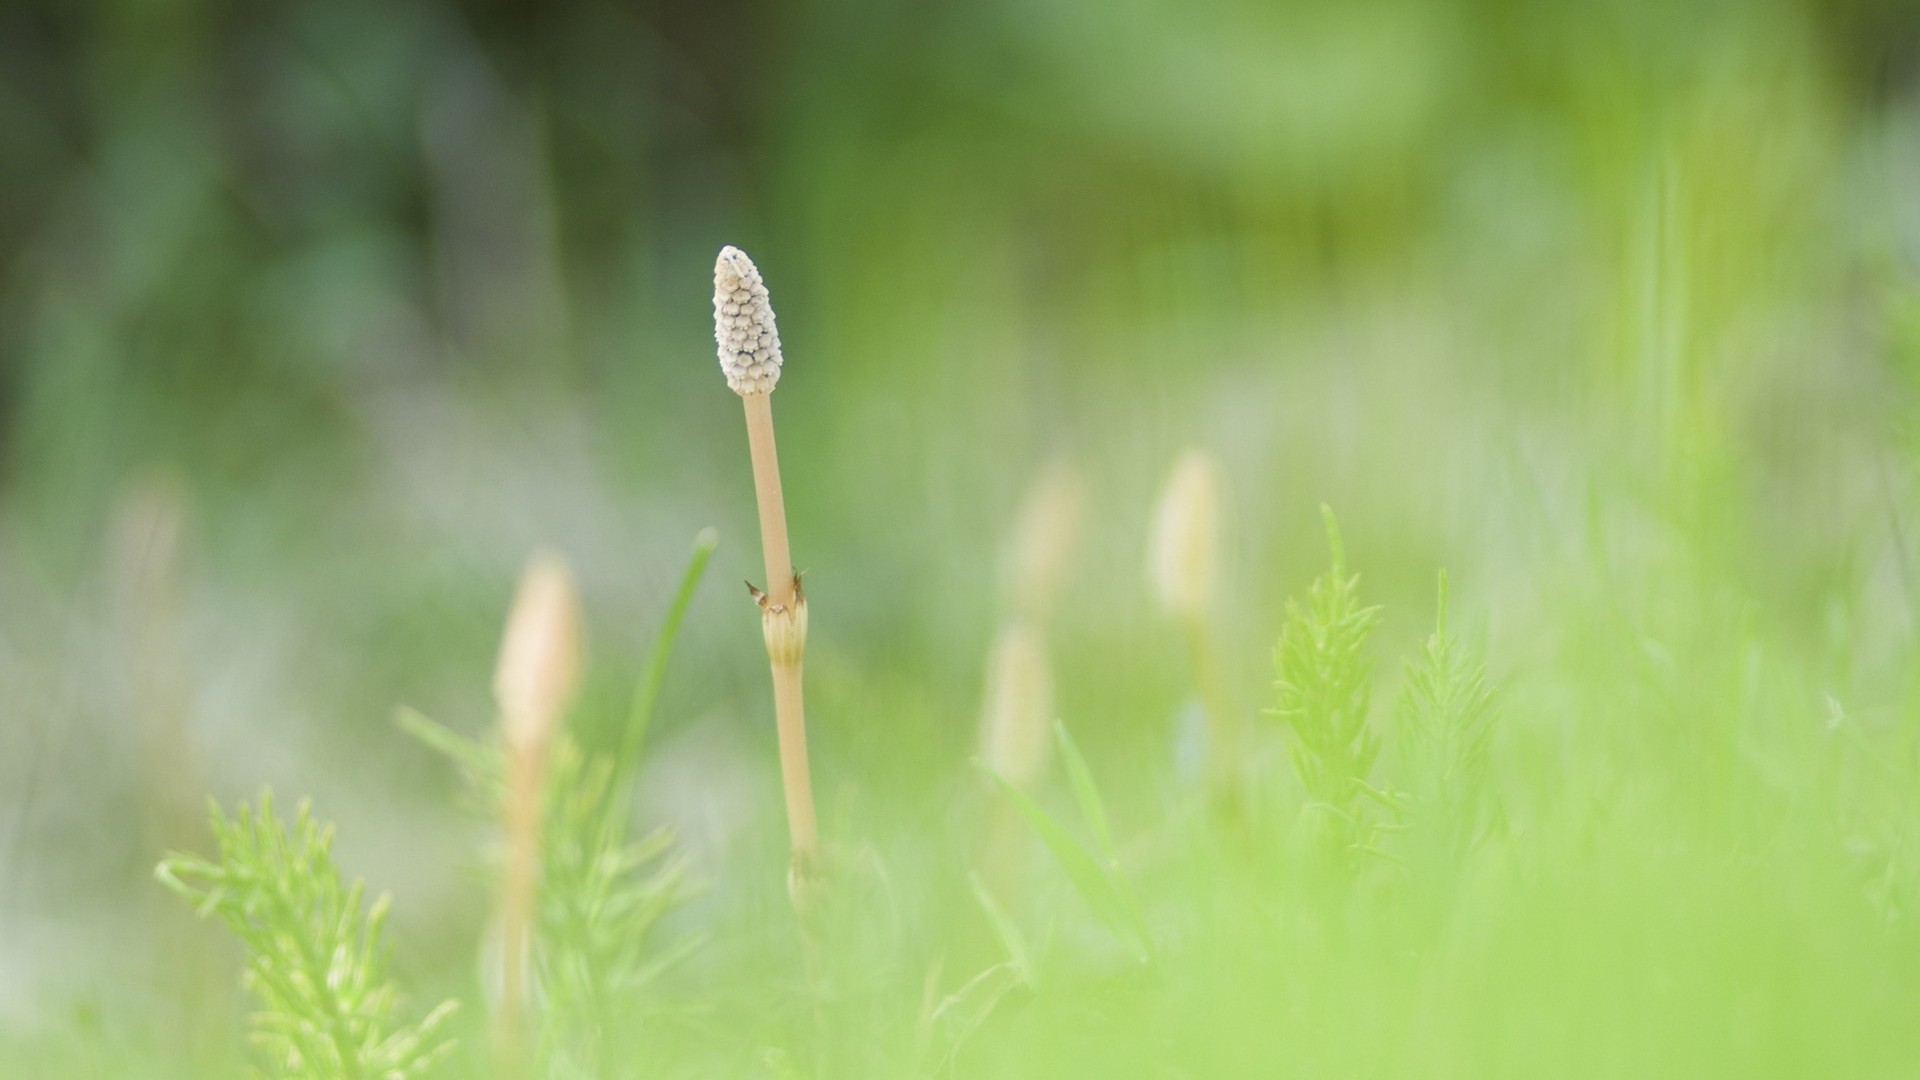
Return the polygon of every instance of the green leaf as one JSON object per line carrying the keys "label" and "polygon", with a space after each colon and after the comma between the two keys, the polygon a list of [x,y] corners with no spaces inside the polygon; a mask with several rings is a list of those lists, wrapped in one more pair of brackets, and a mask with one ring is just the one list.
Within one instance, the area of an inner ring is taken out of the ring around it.
{"label": "green leaf", "polygon": [[695,591],[718,541],[718,533],[710,527],[699,533],[675,594],[648,656],[636,689],[617,759],[616,773],[623,776],[635,767],[648,730],[663,680],[667,661]]}
{"label": "green leaf", "polygon": [[960,1048],[985,1022],[1007,994],[1022,984],[1024,975],[1011,963],[1002,963],[983,970],[943,1000],[927,1019],[928,1026],[940,1035],[941,1046],[935,1056],[935,1071],[944,1072],[951,1069]]}
{"label": "green leaf", "polygon": [[1149,934],[1131,898],[1109,870],[1062,826],[1015,785],[983,763],[982,766],[1038,835],[1084,900],[1121,943],[1143,964],[1149,960],[1152,952]]}
{"label": "green leaf", "polygon": [[1108,866],[1117,866],[1117,852],[1111,833],[1103,802],[1085,760],[1063,723],[1056,721],[1055,730],[1056,738],[1075,798],[1093,836],[1096,846]]}
{"label": "green leaf", "polygon": [[402,706],[394,710],[393,719],[397,727],[427,747],[444,755],[471,773],[474,777],[484,779],[503,775],[498,753],[480,742],[463,736],[410,707]]}
{"label": "green leaf", "polygon": [[1037,970],[1024,936],[1012,919],[996,901],[978,874],[969,874],[974,894],[1007,953],[1010,961],[1019,972],[1024,982],[1031,988],[1038,988]]}

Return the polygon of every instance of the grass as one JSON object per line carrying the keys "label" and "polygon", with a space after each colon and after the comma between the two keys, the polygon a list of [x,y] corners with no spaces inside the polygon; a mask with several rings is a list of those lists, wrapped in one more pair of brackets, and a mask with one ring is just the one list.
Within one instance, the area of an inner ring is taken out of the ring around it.
{"label": "grass", "polygon": [[[335,1080],[432,1075],[591,1077],[668,1076],[746,1069],[773,1076],[1172,1075],[1897,1075],[1916,1048],[1901,1019],[1913,1003],[1914,795],[1910,732],[1862,729],[1832,697],[1821,725],[1780,706],[1803,698],[1756,663],[1766,643],[1749,628],[1731,654],[1709,606],[1667,609],[1666,633],[1698,635],[1685,673],[1660,637],[1580,652],[1578,660],[1635,680],[1591,679],[1639,701],[1642,717],[1584,731],[1513,723],[1520,696],[1501,693],[1478,649],[1462,641],[1443,572],[1428,633],[1394,681],[1378,674],[1385,610],[1364,601],[1342,529],[1322,506],[1329,566],[1281,613],[1266,726],[1227,742],[1210,714],[1208,754],[1232,753],[1193,774],[1163,762],[1120,805],[1066,724],[1054,723],[1049,753],[1023,745],[1054,697],[1040,631],[1072,547],[1064,521],[1015,529],[1010,622],[995,648],[984,732],[989,793],[961,819],[1021,822],[977,845],[962,822],[924,834],[854,833],[830,889],[814,888],[817,850],[797,693],[805,623],[779,620],[805,603],[789,564],[769,430],[753,437],[768,581],[789,583],[785,598],[757,591],[771,663],[804,964],[742,894],[702,908],[669,833],[625,837],[648,773],[633,770],[673,642],[715,541],[700,538],[610,751],[585,751],[563,731],[581,650],[570,576],[552,556],[531,562],[509,619],[495,682],[502,720],[497,743],[475,744],[413,713],[402,725],[465,769],[505,823],[499,973],[480,1027],[451,1021],[452,1002],[410,1021],[384,968],[383,900],[364,910],[360,885],[342,889],[325,831],[304,808],[288,830],[269,802],[213,818],[219,858],[170,857],[160,880],[228,924],[247,947],[257,1061],[270,1075]],[[1153,521],[1150,584],[1189,637],[1217,632],[1221,468],[1190,453]],[[1707,724],[1661,725],[1722,656],[1746,656],[1738,692]],[[765,390],[745,394],[750,424],[771,425]],[[1217,814],[1223,775],[1245,793]],[[1040,490],[1067,491],[1056,470]]]}

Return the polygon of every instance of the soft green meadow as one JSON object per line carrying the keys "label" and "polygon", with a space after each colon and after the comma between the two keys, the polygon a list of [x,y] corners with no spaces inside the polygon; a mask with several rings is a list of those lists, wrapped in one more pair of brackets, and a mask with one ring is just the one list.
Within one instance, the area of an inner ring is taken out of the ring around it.
{"label": "soft green meadow", "polygon": [[[1313,4],[664,5],[30,0],[0,13],[0,1077],[381,1080],[675,1077],[1912,1077],[1920,1056],[1920,13],[1892,0]],[[786,362],[773,400],[793,557],[808,599],[804,711],[821,850],[818,884],[793,890],[768,648],[745,581],[767,587],[741,406],[716,365],[711,275],[722,244],[749,250],[771,292]],[[572,582],[527,677],[554,724],[520,724],[501,648],[522,570],[539,551]]]}

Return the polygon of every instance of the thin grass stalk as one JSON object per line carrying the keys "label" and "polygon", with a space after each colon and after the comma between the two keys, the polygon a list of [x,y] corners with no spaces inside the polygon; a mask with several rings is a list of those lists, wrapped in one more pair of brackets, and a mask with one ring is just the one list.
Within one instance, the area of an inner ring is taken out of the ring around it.
{"label": "thin grass stalk", "polygon": [[646,661],[643,672],[636,687],[616,764],[616,777],[625,777],[637,767],[664,679],[666,664],[686,613],[712,553],[718,542],[718,534],[710,527],[696,535],[693,551]]}

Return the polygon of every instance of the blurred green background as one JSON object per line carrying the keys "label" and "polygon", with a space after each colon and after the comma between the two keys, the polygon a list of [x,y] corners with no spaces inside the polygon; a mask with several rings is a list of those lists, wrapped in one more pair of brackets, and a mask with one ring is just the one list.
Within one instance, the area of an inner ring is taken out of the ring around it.
{"label": "blurred green background", "polygon": [[[760,566],[741,420],[713,362],[710,267],[724,242],[750,251],[768,280],[789,360],[776,402],[795,551],[813,598],[810,717],[824,828],[848,844],[911,850],[963,810],[1007,529],[1044,462],[1070,459],[1085,482],[1086,524],[1057,620],[1058,701],[1133,830],[1154,819],[1178,773],[1187,677],[1179,637],[1154,608],[1142,570],[1152,495],[1182,447],[1217,452],[1228,477],[1227,666],[1245,708],[1266,705],[1280,609],[1326,562],[1316,505],[1335,507],[1368,596],[1385,604],[1382,678],[1431,625],[1434,572],[1450,570],[1457,620],[1484,648],[1503,699],[1499,768],[1521,831],[1572,804],[1656,805],[1676,785],[1705,819],[1748,807],[1725,792],[1796,777],[1841,731],[1875,750],[1873,812],[1808,827],[1906,918],[1914,899],[1916,381],[1920,379],[1920,10],[1904,0],[1385,0],[1375,3],[751,3],[15,0],[0,7],[0,1040],[26,1077],[186,1054],[162,1036],[177,974],[156,944],[178,913],[149,880],[162,846],[197,845],[201,795],[313,794],[350,871],[395,894],[401,967],[430,982],[464,978],[488,900],[477,868],[488,839],[443,763],[392,729],[401,702],[468,733],[490,725],[489,668],[516,571],[535,547],[561,549],[582,579],[592,657],[583,739],[605,741],[700,527],[722,537],[672,666],[639,791],[644,818],[674,823],[715,895],[777,895],[781,826],[764,663],[743,588]],[[1714,769],[1672,775],[1661,756],[1705,745]]]}

